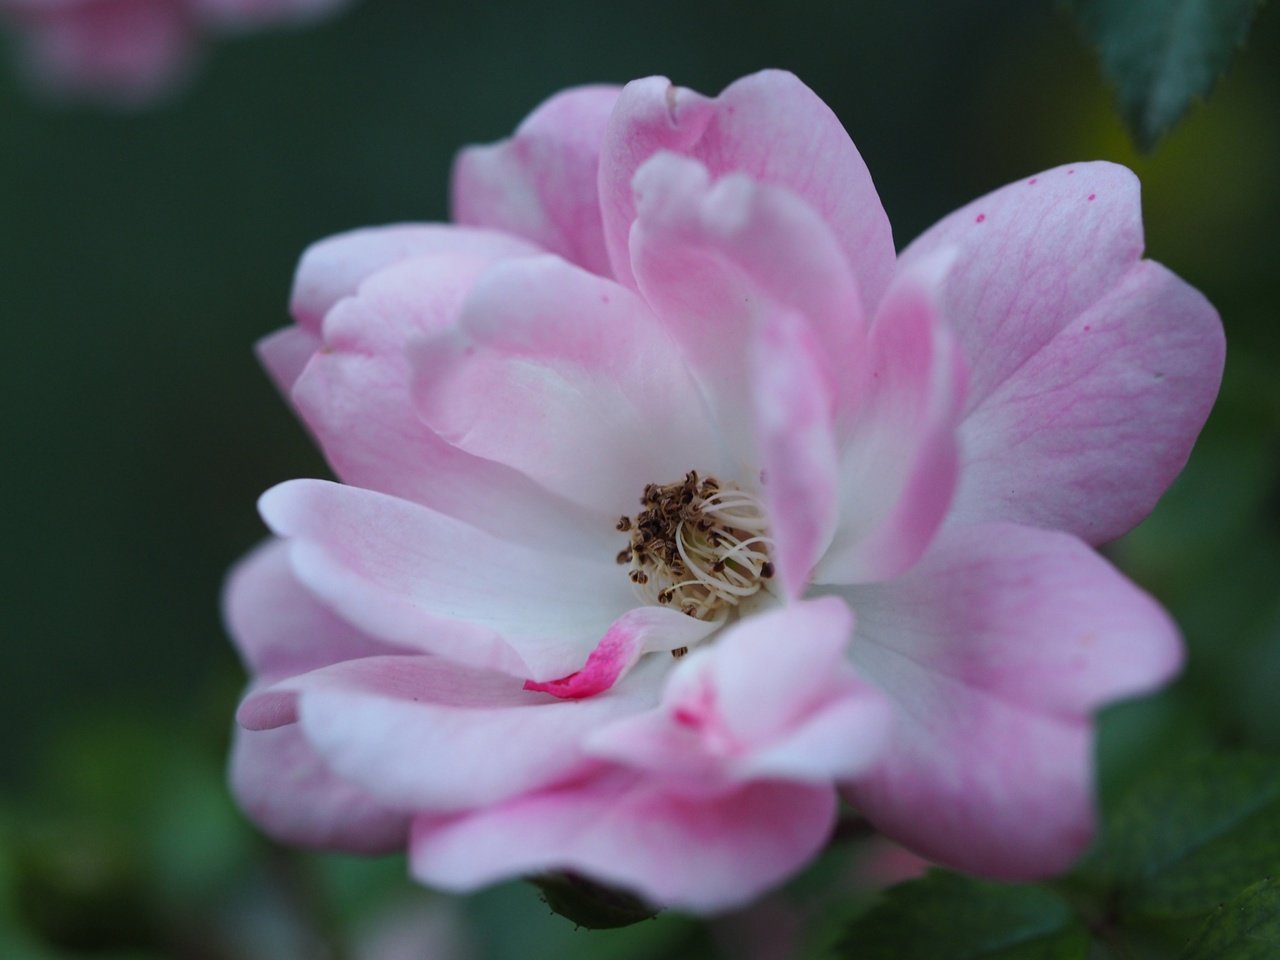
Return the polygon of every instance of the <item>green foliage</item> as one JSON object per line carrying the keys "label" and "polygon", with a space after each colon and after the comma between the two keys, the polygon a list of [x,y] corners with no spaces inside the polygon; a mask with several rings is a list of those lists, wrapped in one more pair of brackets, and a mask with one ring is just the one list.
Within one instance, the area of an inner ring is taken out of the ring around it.
{"label": "green foliage", "polygon": [[936,870],[924,878],[891,888],[880,903],[851,925],[837,955],[855,960],[1084,960],[1088,951],[1088,937],[1066,902],[1048,890],[1032,886],[1017,886],[983,882]]}
{"label": "green foliage", "polygon": [[1179,960],[1271,960],[1280,954],[1280,882],[1267,878],[1252,885],[1214,912]]}
{"label": "green foliage", "polygon": [[1194,100],[1207,95],[1227,68],[1235,51],[1242,43],[1261,0],[1068,0],[1087,40],[1096,47],[1103,71],[1116,89],[1125,120],[1140,149],[1148,150],[1185,115]]}
{"label": "green foliage", "polygon": [[1095,956],[1162,959],[1176,955],[1203,918],[1209,917],[1182,960],[1247,960],[1280,955],[1280,887],[1269,878],[1280,874],[1280,764],[1273,758],[1243,751],[1165,761],[1130,788],[1107,818],[1099,850],[1060,887],[1069,900],[1042,886],[1013,886],[982,882],[941,871],[891,889],[877,905],[858,916],[848,928],[836,956],[859,960],[930,958],[934,960],[1062,960]]}
{"label": "green foliage", "polygon": [[1273,758],[1242,753],[1200,757],[1166,766],[1130,791],[1108,822],[1103,864],[1114,890],[1118,908],[1125,913],[1172,917],[1202,914],[1227,899],[1247,884],[1280,871],[1280,765]]}

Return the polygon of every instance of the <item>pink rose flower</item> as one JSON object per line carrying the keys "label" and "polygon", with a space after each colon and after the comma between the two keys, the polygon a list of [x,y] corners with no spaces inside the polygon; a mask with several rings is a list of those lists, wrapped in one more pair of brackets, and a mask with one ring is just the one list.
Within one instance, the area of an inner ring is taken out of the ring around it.
{"label": "pink rose flower", "polygon": [[55,94],[90,97],[123,105],[143,104],[173,89],[186,75],[198,55],[203,35],[257,28],[273,23],[303,22],[324,15],[342,4],[345,0],[0,0],[0,21],[7,21],[20,37],[25,68],[39,86]]}
{"label": "pink rose flower", "polygon": [[1092,715],[1103,704],[1158,687],[1179,669],[1182,646],[1166,613],[1090,548],[1140,521],[1182,467],[1218,388],[1223,358],[1221,323],[1206,299],[1143,253],[1137,180],[1108,162],[1058,168],[1001,189],[947,217],[896,256],[888,222],[860,156],[832,112],[789,73],[749,75],[712,100],[659,78],[565,91],[540,106],[507,142],[463,151],[453,172],[454,225],[406,225],[356,231],[315,244],[302,258],[293,294],[295,324],[263,340],[259,352],[344,483],[295,479],[266,492],[259,507],[276,536],[232,572],[226,616],[254,680],[240,711],[231,782],[242,806],[266,830],[285,841],[371,852],[407,848],[415,877],[455,892],[542,870],[569,869],[683,909],[714,912],[749,900],[803,866],[827,842],[841,794],[885,834],[932,862],[1010,880],[1048,875],[1070,866],[1093,833]]}

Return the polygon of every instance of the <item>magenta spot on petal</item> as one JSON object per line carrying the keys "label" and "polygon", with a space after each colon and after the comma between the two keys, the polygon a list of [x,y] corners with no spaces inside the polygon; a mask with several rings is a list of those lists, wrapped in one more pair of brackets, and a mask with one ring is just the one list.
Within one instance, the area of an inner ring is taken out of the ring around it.
{"label": "magenta spot on petal", "polygon": [[1087,324],[1083,327],[1084,332],[1089,332],[1091,329],[1091,325]]}
{"label": "magenta spot on petal", "polygon": [[980,213],[976,216],[975,221],[976,223],[980,223],[984,222],[986,218],[984,213]]}
{"label": "magenta spot on petal", "polygon": [[1073,175],[1074,173],[1074,169],[1070,169],[1067,171],[1067,175]]}
{"label": "magenta spot on petal", "polygon": [[1038,178],[1032,178],[1028,181],[1028,185],[1034,185],[1038,182],[1037,181]]}
{"label": "magenta spot on petal", "polygon": [[702,722],[702,718],[699,714],[688,708],[683,706],[677,708],[673,714],[673,719],[680,725],[690,728],[696,728],[700,726]]}
{"label": "magenta spot on petal", "polygon": [[1087,199],[1088,201],[1092,201],[1096,199],[1096,194],[1090,194]]}
{"label": "magenta spot on petal", "polygon": [[632,667],[640,655],[640,637],[616,622],[588,657],[582,669],[562,678],[546,681],[525,680],[525,690],[544,692],[561,699],[585,699],[608,690]]}
{"label": "magenta spot on petal", "polygon": [[580,671],[560,679],[544,682],[526,680],[522,688],[531,691],[547,693],[559,699],[585,699],[607,690],[612,684],[605,678]]}
{"label": "magenta spot on petal", "polygon": [[608,294],[601,294],[601,302],[606,304],[610,302],[610,298]]}

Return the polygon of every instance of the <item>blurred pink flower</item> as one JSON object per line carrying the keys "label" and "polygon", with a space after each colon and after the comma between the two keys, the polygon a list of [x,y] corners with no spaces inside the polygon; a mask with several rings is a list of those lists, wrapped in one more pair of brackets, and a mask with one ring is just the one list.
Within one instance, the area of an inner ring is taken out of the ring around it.
{"label": "blurred pink flower", "polygon": [[241,804],[270,833],[291,842],[367,851],[408,848],[413,875],[432,886],[461,891],[537,870],[570,869],[688,910],[717,911],[747,901],[804,865],[828,840],[840,793],[882,832],[933,862],[1010,880],[1061,872],[1093,833],[1092,715],[1102,704],[1160,686],[1179,668],[1181,643],[1164,611],[1089,548],[1140,521],[1183,465],[1218,387],[1224,350],[1219,320],[1203,296],[1142,254],[1138,185],[1130,171],[1104,162],[1062,167],[1001,189],[947,217],[898,255],[864,162],[830,110],[791,74],[768,71],[742,79],[712,100],[659,79],[566,91],[540,106],[507,142],[463,151],[453,173],[454,224],[356,230],[312,246],[297,271],[291,326],[262,341],[260,354],[344,481],[295,480],[268,491],[260,509],[276,536],[235,569],[227,593],[227,620],[255,679],[242,707],[231,777]]}
{"label": "blurred pink flower", "polygon": [[93,98],[122,105],[142,104],[165,94],[183,79],[197,57],[205,35],[251,29],[278,23],[300,23],[323,16],[343,4],[346,0],[0,0],[0,20],[17,32],[26,69],[39,87],[57,95]]}

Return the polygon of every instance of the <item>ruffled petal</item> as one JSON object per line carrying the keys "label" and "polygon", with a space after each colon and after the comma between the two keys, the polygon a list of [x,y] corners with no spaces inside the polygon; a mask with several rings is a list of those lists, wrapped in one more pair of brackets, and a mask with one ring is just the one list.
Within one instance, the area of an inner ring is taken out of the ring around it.
{"label": "ruffled petal", "polygon": [[795,314],[781,313],[767,317],[752,345],[753,394],[763,492],[774,543],[771,555],[784,591],[791,600],[801,596],[809,584],[815,564],[831,542],[836,527],[839,492],[838,457],[834,429],[836,392],[829,380],[817,341],[803,319]]}
{"label": "ruffled petal", "polygon": [[1011,880],[1041,877],[1065,870],[1090,842],[1094,826],[1091,713],[1107,702],[1150,690],[1167,680],[1181,665],[1181,646],[1174,626],[1159,606],[1074,537],[1015,525],[993,524],[949,529],[911,573],[892,582],[846,591],[859,616],[859,636],[853,648],[855,664],[895,702],[897,710],[889,744],[871,771],[853,783],[848,796],[880,830],[930,859],[961,870]]}
{"label": "ruffled petal", "polygon": [[301,730],[329,768],[389,807],[419,811],[455,811],[498,802],[573,776],[594,763],[581,750],[580,741],[594,727],[653,705],[657,698],[661,663],[636,671],[613,691],[580,704],[562,702],[523,690],[517,678],[464,667],[430,656],[369,657],[322,669],[287,682],[298,695]]}
{"label": "ruffled petal", "polygon": [[371,799],[365,792],[330,772],[294,725],[276,729],[253,732],[237,729],[232,750],[229,775],[232,793],[244,813],[264,831],[282,843],[316,847],[360,854],[385,854],[405,848],[410,819],[405,813],[390,809]]}
{"label": "ruffled petal", "polygon": [[810,390],[828,390],[832,397],[818,403],[837,412],[849,398],[842,366],[858,356],[867,331],[856,284],[827,225],[796,196],[781,188],[760,184],[742,175],[730,175],[712,184],[707,168],[693,160],[663,153],[647,162],[634,179],[639,212],[630,241],[638,286],[700,381],[729,456],[739,464],[735,473],[755,484],[761,452],[755,425],[756,406],[772,399],[756,380],[752,354],[760,336],[778,338],[786,326],[788,340],[809,342],[808,362],[822,371]]}
{"label": "ruffled petal", "polygon": [[635,175],[634,190],[637,212],[629,246],[639,288],[698,369],[715,371],[718,362],[741,363],[741,352],[731,349],[750,329],[750,320],[769,306],[804,314],[834,363],[855,351],[865,333],[865,318],[856,283],[828,225],[794,193],[732,173],[714,181],[707,165],[674,155],[664,153],[648,161]]}
{"label": "ruffled petal", "polygon": [[890,713],[887,701],[859,678],[844,658],[854,623],[848,607],[836,597],[823,597],[752,616],[727,629],[714,645],[691,655],[670,675],[660,708],[606,725],[589,737],[588,749],[599,756],[636,768],[682,792],[713,793],[736,789],[751,780],[793,780],[820,784],[854,777],[865,769],[885,742]]}
{"label": "ruffled petal", "polygon": [[636,604],[629,583],[609,557],[551,555],[504,540],[419,505],[363,489],[316,480],[296,480],[279,485],[262,496],[259,511],[278,535],[292,539],[290,558],[297,579],[341,616],[380,639],[445,656],[462,664],[543,680],[563,676],[580,666],[612,622]]}
{"label": "ruffled petal", "polygon": [[259,340],[255,346],[255,352],[276,387],[285,398],[291,398],[292,388],[313,356],[321,347],[322,341],[316,332],[297,326],[289,326],[278,330]]}
{"label": "ruffled petal", "polygon": [[960,431],[965,463],[952,515],[955,522],[1009,520],[1071,532],[1094,544],[1123,534],[1146,516],[1185,463],[1218,391],[1224,360],[1223,331],[1216,312],[1203,296],[1157,263],[1142,261],[971,411]]}
{"label": "ruffled petal", "polygon": [[636,215],[631,179],[650,157],[661,151],[679,152],[705,163],[714,179],[734,172],[791,190],[825,220],[860,288],[866,313],[870,313],[886,287],[894,267],[895,253],[889,223],[862,159],[836,117],[820,98],[790,73],[770,69],[736,81],[713,100],[676,86],[660,76],[636,81],[625,86],[610,123],[600,161],[600,193],[606,240],[615,275],[624,283],[631,283],[630,234]]}
{"label": "ruffled petal", "polygon": [[419,417],[460,449],[509,465],[565,499],[599,510],[598,530],[612,534],[618,514],[632,514],[647,482],[666,483],[682,478],[690,469],[717,473],[716,441],[696,386],[675,347],[635,293],[552,257],[506,261],[490,269],[471,292],[456,332],[423,342],[415,352],[414,400]]}
{"label": "ruffled petal", "polygon": [[457,817],[419,817],[414,820],[410,850],[410,872],[430,886],[461,892],[536,871],[577,870],[599,880],[633,890],[659,905],[709,912],[745,903],[800,868],[820,850],[829,836],[837,808],[832,787],[777,783],[753,783],[738,791],[714,798],[695,798],[664,791],[648,779],[626,772],[606,772],[598,776]]}
{"label": "ruffled petal", "polygon": [[296,580],[289,564],[287,543],[269,539],[247,555],[229,572],[223,598],[224,621],[249,670],[258,681],[271,682],[345,660],[401,652],[398,648],[367,636],[326,608]]}
{"label": "ruffled petal", "polygon": [[291,311],[297,323],[305,329],[318,334],[325,315],[340,300],[355,293],[363,281],[374,274],[401,261],[424,255],[443,255],[491,260],[537,252],[537,248],[517,238],[491,231],[468,229],[439,224],[395,224],[360,229],[338,234],[312,244],[304,253],[296,270],[291,297]]}
{"label": "ruffled petal", "polygon": [[842,437],[838,530],[813,576],[820,583],[858,583],[890,578],[909,568],[926,549],[947,512],[956,483],[958,458],[956,428],[962,413],[966,380],[964,366],[937,301],[937,291],[952,258],[945,250],[904,269],[889,288],[874,321],[865,351],[850,361],[852,380],[856,383]]}
{"label": "ruffled petal", "polygon": [[[457,240],[458,252],[413,256],[375,273],[329,311],[323,323],[323,345],[294,387],[293,399],[339,477],[346,482],[409,499],[457,517],[496,534],[551,550],[579,553],[605,548],[610,529],[591,513],[552,495],[512,468],[472,455],[449,444],[414,415],[411,393],[411,367],[407,353],[410,342],[452,329],[477,277],[505,254],[509,241],[487,245],[489,235],[470,230],[440,228],[412,234],[418,241],[444,244],[450,235]],[[324,260],[341,252],[341,244],[335,251],[315,250],[303,261],[317,271]],[[357,252],[369,254],[367,246],[357,245]]]}
{"label": "ruffled petal", "polygon": [[470,147],[460,152],[454,164],[452,179],[452,218],[459,224],[493,228],[522,237],[590,271],[607,277],[611,272],[605,247],[597,189],[599,155],[608,121],[621,89],[614,86],[585,86],[562,91],[541,104],[523,121],[512,138],[491,145]]}

